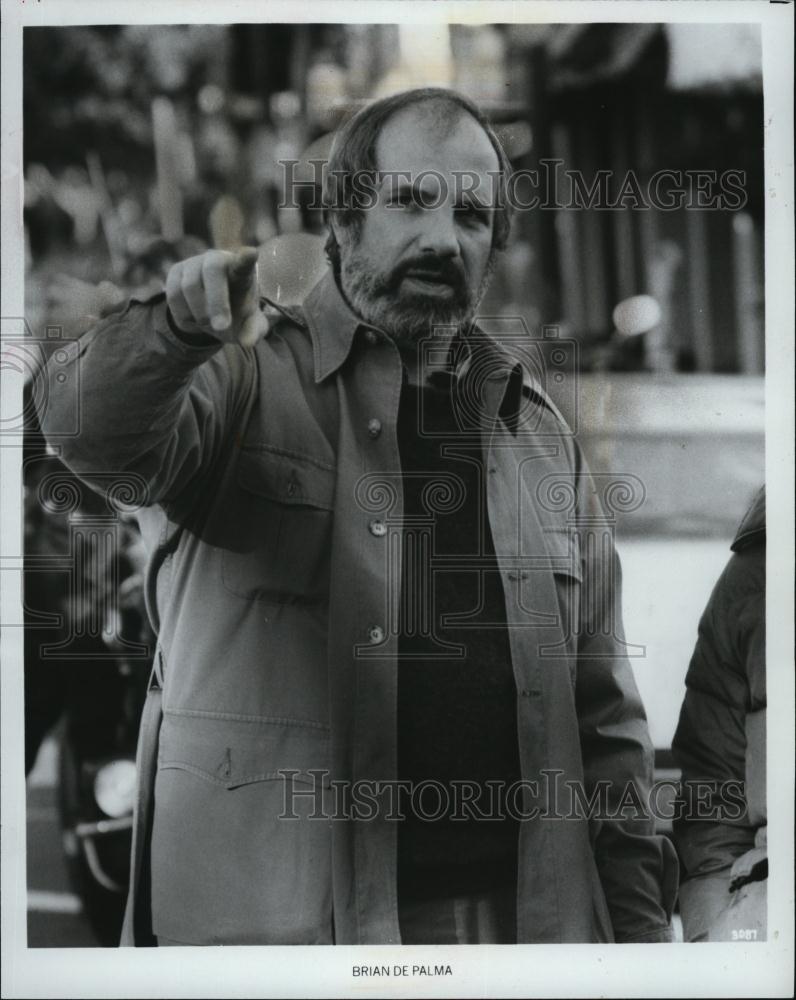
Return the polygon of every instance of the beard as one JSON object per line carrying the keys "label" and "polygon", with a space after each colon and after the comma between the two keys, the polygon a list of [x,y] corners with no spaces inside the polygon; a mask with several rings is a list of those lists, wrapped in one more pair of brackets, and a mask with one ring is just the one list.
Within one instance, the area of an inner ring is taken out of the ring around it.
{"label": "beard", "polygon": [[460,262],[427,253],[406,260],[388,271],[381,271],[373,266],[372,258],[362,251],[354,238],[340,247],[340,282],[342,291],[352,309],[363,321],[384,331],[400,346],[413,348],[421,338],[432,335],[435,327],[458,328],[469,324],[490,282],[497,260],[498,251],[492,249],[479,287],[475,290],[468,285],[463,267]]}

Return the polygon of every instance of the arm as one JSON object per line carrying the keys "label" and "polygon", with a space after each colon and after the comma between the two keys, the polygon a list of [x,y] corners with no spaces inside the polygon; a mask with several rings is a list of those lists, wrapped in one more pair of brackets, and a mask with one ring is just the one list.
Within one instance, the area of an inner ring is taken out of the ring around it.
{"label": "arm", "polygon": [[[671,919],[677,887],[677,859],[672,845],[665,837],[655,834],[655,823],[648,807],[654,757],[645,714],[625,651],[621,611],[621,567],[613,545],[599,544],[584,547],[576,696],[586,791],[590,796],[597,782],[610,782],[608,817],[594,821],[592,830],[595,858],[617,942],[664,942],[672,940]],[[587,487],[580,514],[584,520],[600,514],[596,490]],[[642,806],[614,819],[612,814],[629,787],[633,800]]]}
{"label": "arm", "polygon": [[[686,693],[673,743],[675,758],[682,769],[683,793],[678,800],[679,813],[674,823],[674,836],[682,866],[681,906],[687,939],[703,939],[721,910],[728,906],[733,863],[754,846],[760,810],[750,816],[755,791],[764,794],[764,789],[747,789],[739,808],[738,790],[747,775],[747,714],[765,706],[764,550],[762,545],[733,555],[718,581],[700,621],[698,637],[686,678]],[[699,802],[694,793],[701,781],[708,793]]]}
{"label": "arm", "polygon": [[[50,362],[42,377],[47,381],[38,394],[42,429],[50,442],[59,445],[66,464],[90,483],[92,473],[132,473],[142,477],[146,490],[143,504],[164,503],[183,491],[220,450],[252,357],[238,345],[245,327],[248,336],[259,314],[252,302],[256,288],[256,257],[212,252],[174,266],[169,274],[166,296],[158,296],[146,303],[131,302],[123,312],[113,314],[66,348],[67,360],[55,366]],[[226,309],[226,327],[211,326],[208,317]],[[212,275],[207,274],[206,261],[213,263]]]}

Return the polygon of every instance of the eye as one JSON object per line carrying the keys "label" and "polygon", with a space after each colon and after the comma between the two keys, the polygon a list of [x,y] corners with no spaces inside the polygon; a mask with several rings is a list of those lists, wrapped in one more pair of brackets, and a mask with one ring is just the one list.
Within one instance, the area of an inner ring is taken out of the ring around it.
{"label": "eye", "polygon": [[473,202],[456,207],[456,212],[460,219],[469,225],[473,225],[477,226],[490,224],[491,214],[489,209]]}
{"label": "eye", "polygon": [[417,207],[417,199],[413,191],[404,189],[390,196],[388,203],[389,208],[402,209],[409,209]]}

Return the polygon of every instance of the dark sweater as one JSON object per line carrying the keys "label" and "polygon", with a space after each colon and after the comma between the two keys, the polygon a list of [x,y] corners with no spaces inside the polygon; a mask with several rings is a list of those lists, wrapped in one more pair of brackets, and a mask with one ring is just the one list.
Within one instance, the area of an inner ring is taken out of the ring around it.
{"label": "dark sweater", "polygon": [[[421,819],[406,793],[402,800],[407,818],[400,826],[398,844],[399,896],[450,895],[513,882],[516,878],[518,826],[516,820],[453,819],[452,781],[476,782],[480,788],[475,807],[487,813],[490,795],[498,804],[502,799],[484,786],[487,781],[501,781],[506,787],[520,778],[516,712],[516,688],[512,668],[503,592],[488,522],[480,447],[458,435],[448,377],[440,375],[423,387],[421,433],[418,388],[404,383],[398,421],[398,440],[404,479],[405,524],[398,697],[398,744],[399,778],[416,783],[430,779],[448,788],[451,811],[435,820]],[[457,476],[464,488],[461,506],[431,503],[437,510],[427,511],[433,485],[446,476]],[[445,805],[438,790],[429,788],[422,798],[422,809],[435,816]],[[442,624],[446,615],[468,615],[467,624]],[[444,455],[445,446],[456,445],[457,455]],[[452,558],[458,560],[456,569],[440,567],[441,559],[449,566]],[[422,557],[423,538],[431,559]],[[429,562],[438,564],[433,574]]]}

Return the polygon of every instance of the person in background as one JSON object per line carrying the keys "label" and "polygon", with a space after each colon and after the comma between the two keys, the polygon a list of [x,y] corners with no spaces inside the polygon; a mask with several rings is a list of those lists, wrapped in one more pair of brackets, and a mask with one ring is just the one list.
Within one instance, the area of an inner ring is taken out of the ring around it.
{"label": "person in background", "polygon": [[[766,891],[768,866],[766,848],[766,737],[765,614],[765,566],[766,560],[765,489],[759,491],[741,523],[731,547],[733,554],[716,584],[700,622],[698,639],[686,677],[687,689],[673,743],[674,758],[682,769],[683,791],[679,800],[680,813],[674,822],[674,837],[681,863],[680,905],[685,941],[763,940],[766,934]],[[743,782],[745,808],[737,809],[737,791]]]}

